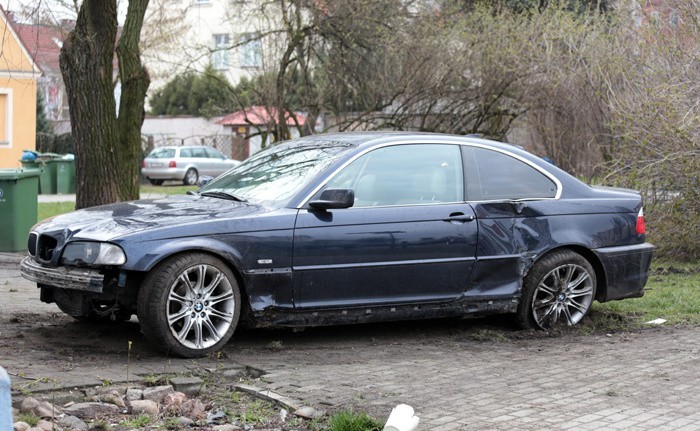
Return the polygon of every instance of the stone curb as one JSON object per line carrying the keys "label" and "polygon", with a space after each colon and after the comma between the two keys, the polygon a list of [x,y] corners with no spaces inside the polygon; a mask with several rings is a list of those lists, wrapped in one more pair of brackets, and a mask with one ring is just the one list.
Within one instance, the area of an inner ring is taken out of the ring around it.
{"label": "stone curb", "polygon": [[243,384],[235,384],[232,389],[247,393],[257,398],[273,402],[285,408],[297,416],[307,419],[315,419],[324,416],[325,412],[313,409],[313,408],[305,405],[300,401],[280,394],[270,390],[260,388],[255,386]]}
{"label": "stone curb", "polygon": [[25,250],[22,252],[0,252],[0,266],[8,267],[12,267],[19,264],[23,258],[28,255]]}

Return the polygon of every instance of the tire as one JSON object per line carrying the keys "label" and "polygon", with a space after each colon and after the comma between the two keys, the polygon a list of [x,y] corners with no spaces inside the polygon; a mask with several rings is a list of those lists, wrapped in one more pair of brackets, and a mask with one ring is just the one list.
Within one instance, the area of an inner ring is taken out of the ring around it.
{"label": "tire", "polygon": [[582,256],[570,250],[561,250],[550,253],[534,264],[524,281],[521,300],[517,310],[516,319],[519,325],[527,329],[549,329],[559,325],[576,325],[587,314],[595,297],[597,281],[595,271],[590,263]]}
{"label": "tire", "polygon": [[152,185],[157,186],[159,186],[163,184],[164,180],[160,179],[149,179],[149,181]]}
{"label": "tire", "polygon": [[196,169],[192,168],[191,168],[187,170],[185,175],[183,179],[183,184],[186,185],[196,185],[197,183],[198,177],[198,173]]}
{"label": "tire", "polygon": [[142,331],[148,341],[166,353],[188,358],[202,357],[221,349],[232,336],[240,319],[241,297],[237,280],[226,264],[216,257],[202,253],[190,253],[172,257],[157,266],[148,273],[141,287],[138,297],[137,312]]}
{"label": "tire", "polygon": [[119,323],[130,319],[131,315],[120,308],[116,300],[103,300],[90,298],[88,294],[82,292],[58,288],[53,289],[53,299],[61,311],[80,322],[93,323]]}

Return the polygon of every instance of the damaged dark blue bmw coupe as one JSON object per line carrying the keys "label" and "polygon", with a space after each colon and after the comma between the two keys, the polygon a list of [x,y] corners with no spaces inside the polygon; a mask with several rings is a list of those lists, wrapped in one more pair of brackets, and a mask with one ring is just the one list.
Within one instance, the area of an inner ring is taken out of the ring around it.
{"label": "damaged dark blue bmw coupe", "polygon": [[575,325],[585,316],[594,300],[605,301],[642,296],[654,247],[646,242],[641,196],[636,191],[588,186],[549,163],[514,146],[475,138],[432,134],[396,133],[321,134],[277,145],[259,153],[189,195],[114,204],[77,211],[41,222],[29,232],[29,255],[22,263],[22,275],[38,284],[43,302],[56,303],[61,310],[79,320],[126,319],[135,313],[148,340],[165,351],[186,357],[202,356],[221,348],[240,324],[264,326],[306,326],[515,312],[517,321],[526,328],[546,328],[559,324]]}

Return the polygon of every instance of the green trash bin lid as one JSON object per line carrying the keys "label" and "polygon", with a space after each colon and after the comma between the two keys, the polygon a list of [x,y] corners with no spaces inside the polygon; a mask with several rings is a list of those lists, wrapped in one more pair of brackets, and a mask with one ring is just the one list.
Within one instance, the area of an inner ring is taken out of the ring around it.
{"label": "green trash bin lid", "polygon": [[19,180],[17,179],[36,177],[41,174],[41,170],[33,168],[24,168],[22,169],[0,169],[0,180]]}

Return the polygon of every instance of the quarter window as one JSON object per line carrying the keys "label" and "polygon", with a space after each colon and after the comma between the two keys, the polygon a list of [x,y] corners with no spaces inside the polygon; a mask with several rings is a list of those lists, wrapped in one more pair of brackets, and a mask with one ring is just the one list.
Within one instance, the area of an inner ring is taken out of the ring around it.
{"label": "quarter window", "polygon": [[541,172],[529,165],[511,156],[496,151],[483,148],[464,146],[465,174],[467,182],[467,198],[471,201],[552,198],[556,196],[557,188],[556,184]]}
{"label": "quarter window", "polygon": [[354,207],[389,206],[394,205],[432,204],[464,201],[462,167],[459,147],[455,145],[417,144],[385,147],[367,153],[351,163],[328,182],[324,189],[353,189],[355,193]]}

